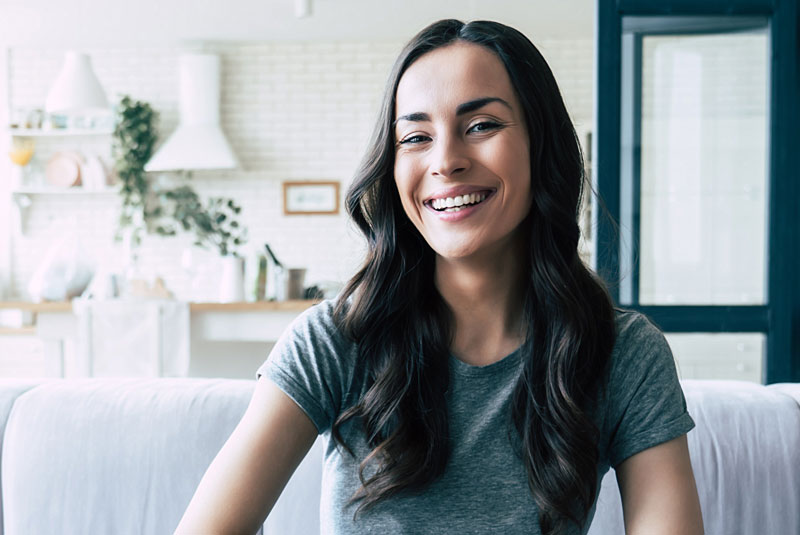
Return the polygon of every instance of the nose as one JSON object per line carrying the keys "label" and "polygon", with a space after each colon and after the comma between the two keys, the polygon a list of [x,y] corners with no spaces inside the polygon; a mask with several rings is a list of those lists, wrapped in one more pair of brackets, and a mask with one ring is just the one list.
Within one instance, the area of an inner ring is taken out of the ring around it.
{"label": "nose", "polygon": [[430,168],[433,175],[445,178],[464,173],[470,166],[470,162],[465,145],[457,136],[449,135],[444,135],[439,138],[431,155],[432,160]]}

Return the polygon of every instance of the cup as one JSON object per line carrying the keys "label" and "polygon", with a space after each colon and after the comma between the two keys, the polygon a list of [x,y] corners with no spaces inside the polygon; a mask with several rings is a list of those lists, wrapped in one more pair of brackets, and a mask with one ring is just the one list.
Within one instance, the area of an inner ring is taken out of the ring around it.
{"label": "cup", "polygon": [[304,281],[306,272],[306,268],[288,268],[287,287],[287,298],[291,300],[296,300],[303,299],[304,295]]}
{"label": "cup", "polygon": [[9,156],[12,162],[21,168],[27,165],[33,157],[35,149],[35,142],[33,138],[25,137],[15,137],[12,140],[11,148],[9,150]]}

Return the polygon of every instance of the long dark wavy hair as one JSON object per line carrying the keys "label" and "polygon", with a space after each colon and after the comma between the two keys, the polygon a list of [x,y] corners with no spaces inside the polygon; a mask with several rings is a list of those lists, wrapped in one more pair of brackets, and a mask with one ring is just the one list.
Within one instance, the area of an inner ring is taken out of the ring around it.
{"label": "long dark wavy hair", "polygon": [[481,45],[496,54],[504,65],[521,104],[529,134],[532,201],[531,211],[523,222],[527,243],[524,315],[527,336],[521,349],[523,361],[511,402],[512,435],[516,431],[532,497],[538,506],[542,533],[561,533],[571,521],[583,525],[596,495],[599,433],[589,411],[600,387],[614,343],[615,331],[613,305],[605,285],[584,265],[578,254],[578,213],[585,180],[581,148],[551,70],[535,46],[521,33],[497,22],[442,20],[423,29],[402,51],[389,77],[372,142],[346,197],[346,210],[369,241],[366,263],[348,283],[338,300],[334,318],[339,328],[358,344],[358,367],[366,372],[366,393],[338,417],[333,427],[333,438],[349,452],[339,429],[350,419],[361,425],[371,452],[360,464],[361,485],[350,501],[359,504],[355,514],[401,492],[421,491],[443,474],[451,451],[445,393],[448,388],[448,362],[453,333],[451,312],[434,285],[435,254],[404,213],[394,178],[395,142],[393,128],[396,90],[401,76],[412,63],[427,52],[460,41]]}

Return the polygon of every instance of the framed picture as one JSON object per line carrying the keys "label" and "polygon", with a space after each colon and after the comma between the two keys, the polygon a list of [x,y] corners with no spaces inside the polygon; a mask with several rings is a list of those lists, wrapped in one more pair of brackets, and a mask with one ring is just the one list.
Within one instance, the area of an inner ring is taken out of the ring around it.
{"label": "framed picture", "polygon": [[283,184],[284,215],[331,215],[339,213],[339,181],[286,181]]}

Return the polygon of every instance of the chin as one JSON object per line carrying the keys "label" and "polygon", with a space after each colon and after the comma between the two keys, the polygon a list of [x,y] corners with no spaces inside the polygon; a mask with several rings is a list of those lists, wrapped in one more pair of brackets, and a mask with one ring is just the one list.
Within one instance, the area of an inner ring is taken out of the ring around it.
{"label": "chin", "polygon": [[469,246],[467,245],[459,247],[454,247],[451,245],[446,247],[432,247],[436,255],[446,260],[458,260],[468,258],[477,252],[478,248],[474,246]]}

